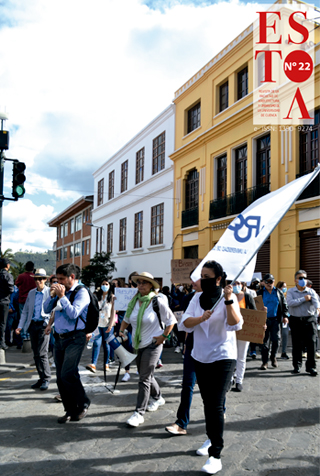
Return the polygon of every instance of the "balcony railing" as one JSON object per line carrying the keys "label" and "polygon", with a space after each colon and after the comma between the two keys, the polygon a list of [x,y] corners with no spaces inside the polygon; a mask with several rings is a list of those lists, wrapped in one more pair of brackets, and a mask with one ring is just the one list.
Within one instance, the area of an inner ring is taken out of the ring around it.
{"label": "balcony railing", "polygon": [[238,215],[253,202],[259,198],[269,193],[270,185],[268,184],[263,184],[245,190],[245,191],[234,193],[226,196],[226,197],[217,199],[210,202],[209,220],[218,219],[227,216],[234,215]]}
{"label": "balcony railing", "polygon": [[[320,174],[317,175],[317,176],[302,193],[298,198],[297,200],[300,200],[314,197],[320,195]],[[302,176],[312,172],[312,170],[309,170],[304,173],[298,174],[297,173],[296,178],[298,178]]]}
{"label": "balcony railing", "polygon": [[182,211],[182,228],[186,228],[191,226],[198,225],[199,220],[198,217],[198,207],[196,207],[194,208]]}

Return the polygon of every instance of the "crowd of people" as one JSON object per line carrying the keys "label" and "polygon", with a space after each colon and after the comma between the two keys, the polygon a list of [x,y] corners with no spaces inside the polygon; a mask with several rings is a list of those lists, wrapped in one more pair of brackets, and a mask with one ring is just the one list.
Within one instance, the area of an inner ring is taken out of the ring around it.
{"label": "crowd of people", "polygon": [[[320,311],[320,300],[304,270],[298,270],[294,275],[295,286],[287,290],[286,282],[280,281],[275,285],[275,277],[268,272],[261,280],[254,278],[249,286],[239,281],[229,282],[222,265],[214,261],[207,261],[201,269],[201,279],[188,285],[173,283],[162,288],[148,271],[130,273],[127,284],[118,278],[105,277],[94,294],[80,282],[80,268],[72,263],[57,267],[56,275],[48,276],[43,268],[34,270],[33,262],[26,263],[25,270],[14,282],[10,271],[10,261],[4,258],[0,260],[0,348],[4,350],[13,345],[20,349],[24,340],[30,339],[39,379],[32,385],[32,389],[47,390],[51,380],[51,370],[48,357],[49,344],[53,345],[57,387],[65,412],[57,421],[61,424],[82,419],[87,415],[91,402],[82,384],[79,372],[79,363],[86,344],[92,347],[92,359],[86,368],[93,373],[97,371],[99,352],[103,347],[103,371],[110,371],[110,363],[116,358],[113,349],[109,344],[110,336],[116,335],[130,353],[134,353],[139,378],[135,410],[125,423],[132,428],[144,423],[145,411],[155,411],[166,403],[155,375],[155,369],[161,366],[163,347],[170,345],[183,356],[183,374],[181,396],[176,421],[165,428],[168,433],[175,436],[187,435],[194,387],[197,381],[203,403],[207,438],[196,454],[209,457],[200,470],[213,475],[222,469],[221,454],[224,444],[224,427],[227,390],[242,392],[247,358],[257,359],[257,346],[261,354],[261,371],[268,370],[269,361],[274,369],[279,365],[277,357],[282,339],[281,359],[289,359],[287,348],[289,329],[291,330],[293,375],[301,372],[304,354],[306,356],[305,371],[312,377],[317,376],[316,359],[320,357],[318,350],[318,322]],[[256,300],[261,295],[267,321],[262,325],[264,332],[263,343],[242,341],[237,333],[242,329],[244,321],[241,309],[256,310]],[[137,288],[125,311],[117,308],[116,290],[119,286]],[[130,365],[126,365],[122,381],[127,382],[130,378]],[[88,329],[96,317],[95,330]]]}

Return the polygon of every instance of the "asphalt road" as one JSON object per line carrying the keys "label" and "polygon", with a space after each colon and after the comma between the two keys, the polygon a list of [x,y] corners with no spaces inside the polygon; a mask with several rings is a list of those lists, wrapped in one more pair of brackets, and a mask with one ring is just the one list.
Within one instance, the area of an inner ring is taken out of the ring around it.
{"label": "asphalt road", "polygon": [[[54,400],[57,390],[54,377],[47,392],[31,390],[29,386],[37,380],[37,373],[32,364],[32,356],[12,348],[6,352],[6,365],[0,365],[0,474],[4,476],[43,476],[48,475],[89,476],[104,475],[113,476],[127,474],[134,476],[154,475],[179,476],[198,476],[206,458],[197,456],[195,450],[206,440],[202,402],[196,385],[191,414],[191,422],[186,436],[172,437],[163,428],[174,421],[180,398],[182,370],[182,357],[171,349],[165,349],[163,358],[164,367],[156,372],[166,403],[155,412],[146,414],[145,423],[137,428],[129,428],[125,422],[135,409],[138,377],[133,364],[130,382],[118,384],[119,394],[112,394],[105,389],[102,370],[94,374],[85,370],[85,365],[90,362],[90,351],[85,350],[82,360],[81,375],[92,402],[87,417],[81,421],[61,425],[57,423],[57,417],[64,415],[62,404]],[[248,358],[243,393],[229,391],[227,398],[227,415],[225,429],[225,447],[222,454],[222,476],[319,476],[319,377],[312,377],[305,373],[293,376],[291,362],[279,360],[279,369],[258,370],[262,361]],[[113,383],[116,373],[115,368],[108,376],[108,382]],[[215,376],[209,376],[213,386]],[[101,359],[97,367],[102,369]]]}

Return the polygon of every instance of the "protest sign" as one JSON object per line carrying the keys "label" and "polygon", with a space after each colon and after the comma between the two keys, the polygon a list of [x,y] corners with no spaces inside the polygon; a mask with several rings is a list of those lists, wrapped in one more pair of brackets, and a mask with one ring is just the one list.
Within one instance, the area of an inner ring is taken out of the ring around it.
{"label": "protest sign", "polygon": [[240,309],[244,322],[242,329],[236,333],[237,335],[237,339],[242,341],[246,341],[258,344],[262,344],[263,342],[265,332],[263,328],[264,324],[266,323],[267,313],[266,311],[261,311],[250,309]]}
{"label": "protest sign", "polygon": [[171,261],[171,274],[172,282],[175,283],[186,284],[190,284],[190,274],[198,265],[202,261],[199,259],[175,259]]}
{"label": "protest sign", "polygon": [[114,308],[118,311],[126,311],[127,309],[128,304],[135,294],[136,294],[137,290],[136,288],[115,288],[115,295],[116,299],[114,304]]}

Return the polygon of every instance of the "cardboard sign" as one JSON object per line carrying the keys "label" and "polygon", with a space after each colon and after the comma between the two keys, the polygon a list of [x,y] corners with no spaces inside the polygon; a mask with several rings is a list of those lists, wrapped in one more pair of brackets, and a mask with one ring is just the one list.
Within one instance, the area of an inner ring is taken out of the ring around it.
{"label": "cardboard sign", "polygon": [[173,283],[186,284],[190,284],[190,273],[198,266],[201,261],[200,259],[176,259],[171,261],[171,277]]}
{"label": "cardboard sign", "polygon": [[263,342],[265,331],[262,326],[266,323],[267,315],[266,311],[247,309],[239,309],[242,315],[244,320],[243,326],[241,330],[236,332],[237,336],[237,339],[254,343],[258,344],[262,344]]}
{"label": "cardboard sign", "polygon": [[115,295],[116,299],[114,303],[114,306],[115,310],[120,311],[126,311],[127,309],[128,304],[133,297],[137,292],[137,288],[117,288],[116,286],[115,291]]}
{"label": "cardboard sign", "polygon": [[264,311],[264,307],[266,307],[264,305],[262,296],[258,296],[254,298],[254,299],[256,306],[257,310],[262,311]]}

